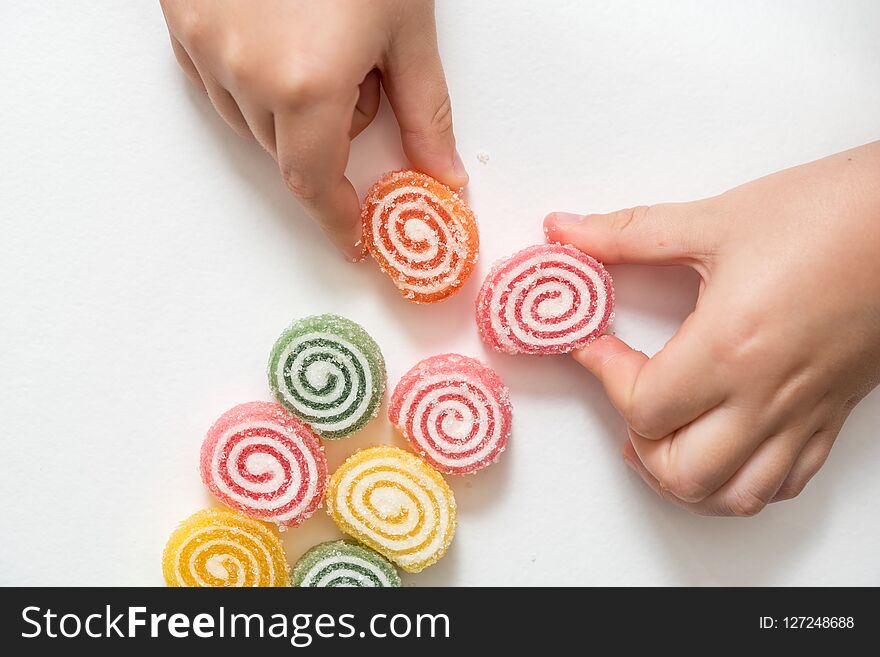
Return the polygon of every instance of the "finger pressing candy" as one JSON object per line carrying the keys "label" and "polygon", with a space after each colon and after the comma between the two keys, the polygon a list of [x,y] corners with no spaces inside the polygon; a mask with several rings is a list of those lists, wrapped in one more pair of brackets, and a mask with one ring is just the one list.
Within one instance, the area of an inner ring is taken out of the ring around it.
{"label": "finger pressing candy", "polygon": [[376,415],[385,389],[385,363],[379,347],[361,326],[341,316],[327,314],[300,319],[284,331],[272,349],[268,371],[270,388],[278,401],[291,413],[306,422],[324,439],[336,439],[345,437],[357,431]]}
{"label": "finger pressing candy", "polygon": [[224,504],[252,518],[276,523],[284,527],[296,526],[312,515],[323,501],[328,475],[326,459],[320,441],[308,425],[291,415],[279,404],[267,402],[251,402],[236,406],[220,417],[210,429],[202,446],[200,468],[202,480],[216,498]]}
{"label": "finger pressing candy", "polygon": [[456,506],[452,492],[440,474],[415,455],[396,447],[380,446],[359,450],[347,459],[331,477],[327,498],[327,510],[342,531],[374,549],[408,572],[418,572],[440,559],[451,542],[456,527]]}
{"label": "finger pressing candy", "polygon": [[511,427],[511,407],[508,390],[496,373],[476,359],[456,354],[443,354],[423,360],[406,373],[394,390],[389,405],[389,419],[409,441],[415,451],[439,471],[448,474],[463,474],[475,472],[493,463],[507,444]]}
{"label": "finger pressing candy", "polygon": [[269,587],[290,585],[290,569],[278,533],[269,525],[225,509],[207,509],[195,513],[178,526],[169,539],[163,554],[163,574],[168,587]]}
{"label": "finger pressing candy", "polygon": [[418,303],[429,303],[443,300],[456,292],[470,275],[478,256],[479,240],[476,219],[464,200],[454,191],[429,176],[413,171],[397,171],[385,175],[368,191],[362,212],[366,246],[383,271],[390,277],[405,298]]}
{"label": "finger pressing candy", "polygon": [[394,566],[385,558],[373,550],[352,541],[340,540],[322,543],[313,547],[304,554],[293,568],[293,585],[301,587],[401,587],[401,580]]}
{"label": "finger pressing candy", "polygon": [[606,330],[612,318],[614,297],[611,277],[599,262],[572,246],[556,244],[544,244],[527,248],[494,264],[478,294],[476,305],[477,322],[482,339],[495,350],[508,353],[543,354],[565,353],[586,345]]}

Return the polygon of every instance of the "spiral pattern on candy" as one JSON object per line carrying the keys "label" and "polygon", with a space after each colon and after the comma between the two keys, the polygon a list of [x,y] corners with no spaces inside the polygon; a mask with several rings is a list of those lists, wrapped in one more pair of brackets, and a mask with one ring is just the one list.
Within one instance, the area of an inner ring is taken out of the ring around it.
{"label": "spiral pattern on candy", "polygon": [[272,350],[268,371],[270,387],[277,400],[290,412],[307,423],[324,439],[336,439],[345,437],[361,428],[376,415],[385,387],[385,363],[379,347],[361,326],[341,316],[328,314],[298,320],[281,334]]}
{"label": "spiral pattern on candy", "polygon": [[398,171],[386,174],[371,188],[366,197],[362,213],[366,246],[383,271],[390,276],[404,297],[418,303],[438,302],[455,293],[470,275],[478,256],[479,238],[476,220],[471,210],[460,196],[441,183],[426,175],[413,171]]}
{"label": "spiral pattern on candy", "polygon": [[423,360],[406,373],[394,390],[389,406],[389,419],[407,439],[416,451],[438,471],[448,474],[467,474],[482,469],[495,461],[507,444],[511,425],[511,407],[508,390],[494,372],[476,359],[456,354],[443,354]]}
{"label": "spiral pattern on candy", "polygon": [[341,540],[322,543],[313,547],[303,555],[293,568],[293,585],[301,587],[401,587],[401,580],[393,565],[381,555],[371,549],[351,541]]}
{"label": "spiral pattern on candy", "polygon": [[441,475],[416,456],[397,447],[380,446],[359,450],[347,459],[331,477],[327,498],[327,510],[341,530],[377,551],[408,572],[418,572],[440,559],[451,542],[456,527],[456,507],[453,494]]}
{"label": "spiral pattern on candy", "polygon": [[476,303],[477,321],[483,340],[495,350],[510,353],[542,354],[565,353],[586,345],[607,329],[613,315],[614,298],[611,277],[600,263],[577,249],[568,245],[546,244],[527,248],[495,264],[481,287]]}
{"label": "spiral pattern on candy", "polygon": [[296,526],[312,515],[322,502],[328,478],[326,459],[319,439],[305,423],[289,414],[278,404],[266,402],[249,402],[232,408],[219,418],[210,429],[202,446],[200,464],[201,479],[216,498],[226,505],[256,519],[273,522],[285,527]]}
{"label": "spiral pattern on candy", "polygon": [[197,512],[181,523],[170,537],[163,554],[163,574],[168,587],[266,587],[290,585],[290,569],[280,539],[271,526],[224,509],[208,509]]}

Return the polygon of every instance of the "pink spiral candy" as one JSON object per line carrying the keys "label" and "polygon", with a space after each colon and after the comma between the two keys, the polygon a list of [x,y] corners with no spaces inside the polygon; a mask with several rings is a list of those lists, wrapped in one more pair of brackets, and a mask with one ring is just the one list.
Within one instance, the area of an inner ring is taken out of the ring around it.
{"label": "pink spiral candy", "polygon": [[394,390],[389,406],[389,419],[410,442],[414,450],[437,470],[447,474],[465,474],[475,472],[495,462],[508,442],[511,425],[511,407],[508,389],[494,372],[477,360],[457,354],[443,354],[423,360],[406,373]]}
{"label": "pink spiral candy", "polygon": [[319,440],[309,426],[289,414],[278,404],[267,402],[249,402],[234,407],[221,416],[210,429],[202,446],[200,466],[202,480],[214,496],[224,504],[252,518],[275,523],[283,527],[296,526],[312,515],[323,501],[328,478],[327,462]]}
{"label": "pink spiral candy", "polygon": [[495,350],[508,353],[543,354],[565,353],[587,345],[606,330],[613,316],[614,297],[611,277],[599,262],[572,246],[556,244],[545,244],[529,247],[495,263],[479,291],[476,304],[477,321],[482,339]]}

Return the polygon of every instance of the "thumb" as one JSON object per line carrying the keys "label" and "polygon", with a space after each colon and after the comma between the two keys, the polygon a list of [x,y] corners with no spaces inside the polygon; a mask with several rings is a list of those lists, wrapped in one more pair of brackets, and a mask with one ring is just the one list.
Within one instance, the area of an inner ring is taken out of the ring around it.
{"label": "thumb", "polygon": [[633,263],[658,265],[673,264],[694,265],[702,261],[709,252],[707,233],[708,223],[706,219],[708,212],[706,200],[689,203],[673,203],[636,207],[605,214],[579,215],[559,212],[548,215],[544,221],[545,234],[550,241],[570,244],[592,255],[607,264]]}
{"label": "thumb", "polygon": [[707,315],[696,310],[685,322],[661,350],[650,359],[643,353],[635,350],[613,335],[602,335],[585,347],[571,352],[574,359],[594,375],[602,384],[611,402],[634,432],[643,438],[660,439],[693,421],[722,402],[726,391],[723,381],[717,375],[717,360],[714,356],[713,346],[704,338],[712,326]]}
{"label": "thumb", "polygon": [[649,360],[645,354],[635,350],[613,335],[606,334],[600,336],[585,348],[571,352],[574,359],[594,375],[602,384],[612,404],[630,425],[634,409],[633,398],[637,380],[641,370]]}
{"label": "thumb", "polygon": [[402,144],[407,157],[415,167],[455,189],[465,186],[469,178],[455,147],[451,103],[437,46],[433,23],[428,29],[431,37],[426,41],[424,33],[420,31],[417,38],[402,38],[390,52],[386,68],[383,72],[383,85],[400,127]]}

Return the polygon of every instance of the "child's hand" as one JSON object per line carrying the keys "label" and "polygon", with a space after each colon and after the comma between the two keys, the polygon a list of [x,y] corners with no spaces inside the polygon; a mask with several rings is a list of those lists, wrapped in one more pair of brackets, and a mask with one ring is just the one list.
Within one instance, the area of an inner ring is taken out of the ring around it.
{"label": "child's hand", "polygon": [[663,349],[650,359],[609,335],[573,355],[602,382],[611,400],[629,425],[630,440],[623,449],[623,457],[658,494],[698,514],[752,516],[769,503],[796,497],[824,462],[849,412],[880,380],[880,141],[865,146],[760,179],[704,201],[630,209],[604,215],[549,214],[544,225],[550,240],[571,243],[607,263],[682,264],[691,266],[703,277],[697,307]]}
{"label": "child's hand", "polygon": [[378,110],[380,79],[399,122],[405,153],[416,167],[457,189],[467,183],[467,175],[455,149],[450,101],[437,48],[432,2],[425,0],[342,0],[314,2],[291,0],[163,0],[162,5],[178,62],[191,80],[206,91],[220,116],[239,134],[254,137],[276,160],[287,186],[345,255],[354,260],[362,256],[359,198],[345,174],[351,140],[371,122]]}

